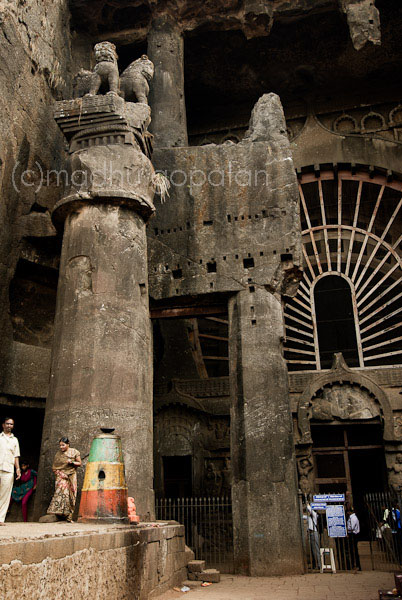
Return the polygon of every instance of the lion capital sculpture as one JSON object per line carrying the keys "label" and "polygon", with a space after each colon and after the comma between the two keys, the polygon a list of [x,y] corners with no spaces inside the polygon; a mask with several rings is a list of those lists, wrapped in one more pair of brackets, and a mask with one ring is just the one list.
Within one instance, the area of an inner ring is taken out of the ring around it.
{"label": "lion capital sculpture", "polygon": [[96,64],[90,80],[90,88],[87,94],[91,96],[97,94],[102,84],[107,84],[110,90],[106,93],[118,94],[119,88],[119,75],[117,63],[117,58],[118,58],[115,45],[109,42],[102,42],[95,45],[94,49]]}
{"label": "lion capital sculpture", "polygon": [[74,97],[90,96],[97,95],[102,85],[109,87],[108,94],[118,94],[128,101],[135,101],[141,103],[148,104],[149,87],[148,83],[152,78],[154,74],[154,66],[147,56],[143,55],[138,59],[132,62],[124,71],[120,77],[118,72],[116,47],[111,42],[102,42],[95,45],[94,49],[96,61],[96,65],[93,72],[81,69],[74,79]]}
{"label": "lion capital sculpture", "polygon": [[141,58],[134,61],[125,69],[120,78],[120,82],[121,94],[125,100],[132,101],[135,99],[140,103],[149,104],[147,99],[149,92],[149,87],[148,83],[152,78],[154,74],[154,65],[149,59],[147,55],[142,55]]}

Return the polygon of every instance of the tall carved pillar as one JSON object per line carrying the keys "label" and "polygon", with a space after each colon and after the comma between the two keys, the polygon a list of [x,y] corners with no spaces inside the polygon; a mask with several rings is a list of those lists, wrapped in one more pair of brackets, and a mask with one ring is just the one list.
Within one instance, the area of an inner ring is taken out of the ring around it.
{"label": "tall carved pillar", "polygon": [[184,89],[184,47],[182,34],[176,22],[165,15],[154,20],[148,36],[148,56],[155,66],[155,72],[150,97],[150,104],[152,108],[153,118],[152,130],[155,137],[155,147],[159,148],[166,147],[188,146],[186,112]]}
{"label": "tall carved pillar", "polygon": [[281,301],[263,286],[256,286],[254,291],[246,290],[237,293],[229,302],[229,339],[230,387],[232,400],[231,417],[231,444],[233,477],[232,486],[235,562],[235,572],[253,576],[281,575],[303,571],[300,519],[292,431],[292,423],[289,401],[287,369],[282,355],[283,323]]}
{"label": "tall carved pillar", "polygon": [[82,98],[57,103],[55,118],[70,143],[71,186],[67,194],[55,207],[53,217],[56,224],[64,228],[57,301],[49,396],[47,402],[39,469],[36,514],[43,514],[53,490],[51,466],[60,436],[68,436],[72,446],[79,449],[83,458],[88,455],[91,441],[101,426],[114,427],[122,439],[129,495],[135,496],[138,514],[144,519],[154,518],[152,412],[152,342],[148,300],[146,222],[154,210],[152,202],[154,171],[148,156],[148,139],[145,133],[150,119],[150,108],[145,104],[126,103],[115,94]]}

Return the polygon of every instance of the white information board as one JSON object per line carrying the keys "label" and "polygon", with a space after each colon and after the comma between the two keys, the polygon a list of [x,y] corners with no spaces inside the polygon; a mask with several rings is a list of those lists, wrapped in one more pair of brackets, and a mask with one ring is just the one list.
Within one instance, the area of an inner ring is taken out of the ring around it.
{"label": "white information board", "polygon": [[337,493],[339,494],[318,494],[313,496],[314,503],[315,502],[321,503],[324,502],[344,502],[345,500],[345,494],[341,493]]}
{"label": "white information board", "polygon": [[327,505],[326,510],[326,514],[328,533],[328,537],[346,537],[347,534],[346,529],[346,522],[344,509],[343,505]]}
{"label": "white information board", "polygon": [[312,503],[311,506],[312,509],[315,510],[325,510],[327,508],[327,504],[325,503]]}

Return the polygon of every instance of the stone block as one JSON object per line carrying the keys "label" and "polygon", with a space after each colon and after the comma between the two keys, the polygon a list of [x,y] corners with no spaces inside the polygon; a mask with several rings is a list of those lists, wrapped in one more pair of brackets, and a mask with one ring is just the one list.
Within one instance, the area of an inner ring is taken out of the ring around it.
{"label": "stone block", "polygon": [[185,541],[183,537],[175,537],[168,540],[168,546],[169,552],[184,552],[185,546]]}
{"label": "stone block", "polygon": [[17,559],[21,559],[24,553],[24,549],[26,545],[24,542],[18,542],[16,543],[4,544],[0,544],[0,564],[5,564],[9,563],[13,560]]}
{"label": "stone block", "polygon": [[53,523],[58,521],[58,519],[56,515],[52,514],[47,514],[40,517],[39,520],[40,523]]}
{"label": "stone block", "polygon": [[220,572],[215,569],[206,569],[200,572],[188,572],[188,579],[191,581],[196,581],[216,583],[220,583]]}
{"label": "stone block", "polygon": [[[73,537],[63,537],[61,538],[52,538],[43,540],[39,540],[33,543],[29,543],[25,545],[26,549],[22,560],[24,564],[34,563],[39,562],[40,555],[42,561],[45,557],[54,560],[61,559],[68,555],[72,555],[74,551]],[[33,547],[36,547],[36,553],[32,552]]]}
{"label": "stone block", "polygon": [[220,573],[218,570],[214,569],[206,569],[201,572],[198,576],[198,580],[214,583],[219,583],[220,581]]}
{"label": "stone block", "polygon": [[191,561],[195,559],[195,555],[193,551],[186,545],[185,548],[185,553],[187,564]]}
{"label": "stone block", "polygon": [[202,572],[205,568],[205,561],[203,560],[192,560],[188,562],[187,566],[189,573],[198,573]]}
{"label": "stone block", "polygon": [[186,568],[187,566],[187,562],[186,557],[184,552],[179,551],[172,554],[173,558],[173,567],[174,571],[176,571],[182,568]]}

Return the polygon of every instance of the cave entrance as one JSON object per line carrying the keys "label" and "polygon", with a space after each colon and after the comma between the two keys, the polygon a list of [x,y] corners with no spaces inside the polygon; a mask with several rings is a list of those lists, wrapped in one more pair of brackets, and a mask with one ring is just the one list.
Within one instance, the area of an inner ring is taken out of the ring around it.
{"label": "cave entrance", "polygon": [[387,476],[381,424],[372,422],[361,424],[335,422],[331,424],[311,424],[315,485],[316,493],[346,493],[346,500],[352,503],[359,518],[361,529],[361,539],[368,539],[369,531],[369,523],[364,501],[364,495],[372,492],[384,492],[387,486]]}
{"label": "cave entrance", "polygon": [[163,463],[164,496],[167,498],[186,498],[192,496],[192,458],[191,454],[186,456],[163,456]]}

